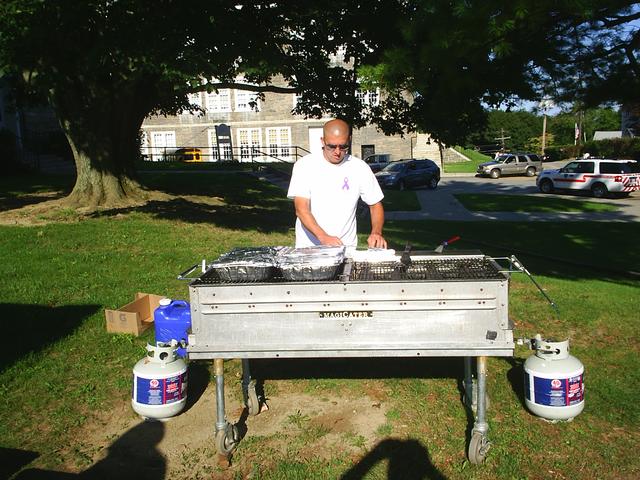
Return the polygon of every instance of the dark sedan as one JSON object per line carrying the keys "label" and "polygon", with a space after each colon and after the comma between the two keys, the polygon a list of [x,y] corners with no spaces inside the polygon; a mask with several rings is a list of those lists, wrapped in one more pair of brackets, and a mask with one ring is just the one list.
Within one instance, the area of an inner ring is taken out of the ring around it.
{"label": "dark sedan", "polygon": [[425,186],[430,189],[435,189],[440,181],[440,169],[434,161],[426,159],[410,159],[393,162],[375,175],[379,183],[382,188],[394,188],[402,190],[412,187]]}

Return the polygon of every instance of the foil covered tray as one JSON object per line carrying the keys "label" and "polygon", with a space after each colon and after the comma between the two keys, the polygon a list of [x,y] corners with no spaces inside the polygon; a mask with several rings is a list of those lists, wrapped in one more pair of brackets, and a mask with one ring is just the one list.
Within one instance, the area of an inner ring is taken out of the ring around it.
{"label": "foil covered tray", "polygon": [[276,261],[276,255],[285,247],[269,247],[240,247],[223,254],[215,261],[208,266],[209,270],[214,271],[220,280],[232,282],[256,282],[268,280],[276,276],[278,271]]}
{"label": "foil covered tray", "polygon": [[277,263],[285,280],[298,281],[312,281],[329,280],[335,278],[345,258],[345,246],[315,246],[302,248],[286,249],[280,252],[277,256]]}

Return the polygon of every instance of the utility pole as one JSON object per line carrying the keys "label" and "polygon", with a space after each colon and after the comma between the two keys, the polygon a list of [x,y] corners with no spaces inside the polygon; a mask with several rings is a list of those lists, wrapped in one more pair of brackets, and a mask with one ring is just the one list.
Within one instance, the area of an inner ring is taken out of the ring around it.
{"label": "utility pole", "polygon": [[540,102],[539,106],[543,112],[543,126],[541,146],[541,154],[544,158],[546,146],[546,140],[547,118],[547,113],[548,109],[553,107],[554,105],[553,101],[547,97]]}
{"label": "utility pole", "polygon": [[502,149],[502,151],[505,151],[505,140],[510,139],[512,138],[509,136],[505,136],[504,130],[505,129],[501,128],[501,136],[493,139],[501,141]]}

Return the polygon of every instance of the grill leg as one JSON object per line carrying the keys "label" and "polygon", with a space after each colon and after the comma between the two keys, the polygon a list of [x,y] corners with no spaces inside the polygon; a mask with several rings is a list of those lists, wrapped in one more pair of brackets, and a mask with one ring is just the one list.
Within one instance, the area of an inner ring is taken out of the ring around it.
{"label": "grill leg", "polygon": [[242,359],[242,387],[244,403],[250,415],[257,415],[260,410],[260,403],[256,389],[256,380],[251,378],[250,363],[250,359]]}
{"label": "grill leg", "polygon": [[487,373],[486,369],[487,361],[487,357],[482,356],[477,358],[477,410],[476,421],[474,425],[474,431],[482,434],[486,434],[488,430],[488,424],[486,420],[486,383]]}
{"label": "grill leg", "polygon": [[471,409],[473,408],[473,397],[474,399],[473,390],[472,365],[472,361],[471,357],[464,357],[464,389],[465,403],[468,408]]}
{"label": "grill leg", "polygon": [[215,436],[218,453],[229,458],[235,448],[239,440],[239,434],[236,426],[227,422],[225,411],[224,386],[224,363],[223,359],[214,359],[214,372],[216,384],[216,431]]}
{"label": "grill leg", "polygon": [[214,359],[214,372],[216,384],[216,433],[225,429],[227,423],[225,411],[224,386],[224,368],[223,359]]}
{"label": "grill leg", "polygon": [[490,443],[487,436],[489,426],[486,419],[486,388],[487,366],[487,357],[481,356],[477,358],[477,406],[476,419],[473,428],[468,453],[469,460],[473,464],[479,464],[484,462]]}

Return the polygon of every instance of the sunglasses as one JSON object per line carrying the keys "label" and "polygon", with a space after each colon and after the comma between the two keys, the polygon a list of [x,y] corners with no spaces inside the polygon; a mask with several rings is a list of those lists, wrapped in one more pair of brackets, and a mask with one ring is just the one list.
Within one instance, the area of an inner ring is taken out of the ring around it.
{"label": "sunglasses", "polygon": [[341,151],[345,151],[349,150],[350,146],[349,144],[324,144],[324,146],[328,148],[330,150],[334,150],[338,148],[339,147]]}

